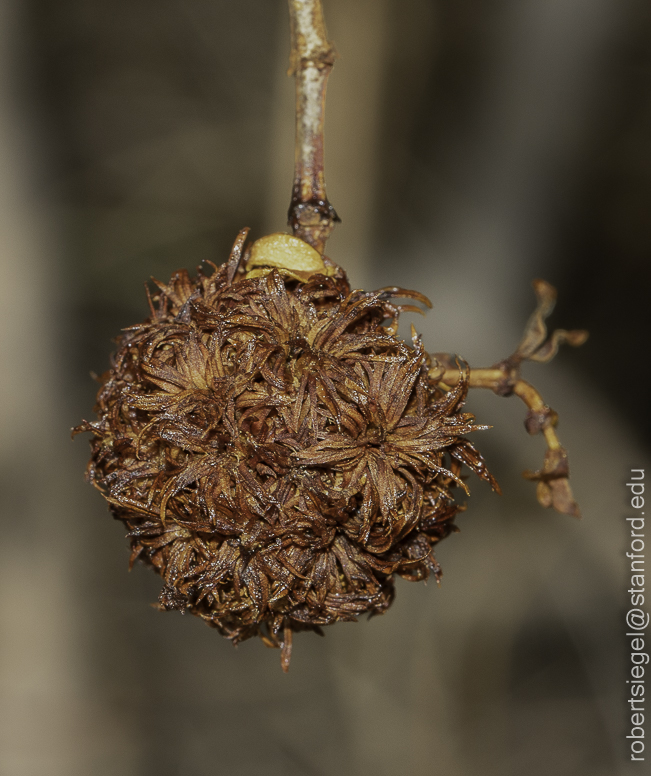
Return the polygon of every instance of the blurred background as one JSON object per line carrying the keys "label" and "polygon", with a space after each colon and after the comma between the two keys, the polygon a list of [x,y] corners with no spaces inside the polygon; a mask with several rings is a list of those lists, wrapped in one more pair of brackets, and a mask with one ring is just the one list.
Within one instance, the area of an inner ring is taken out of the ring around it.
{"label": "blurred background", "polygon": [[278,652],[252,641],[235,648],[196,619],[154,610],[159,580],[142,566],[127,574],[127,542],[98,493],[83,481],[89,441],[70,441],[69,429],[92,414],[96,386],[89,374],[106,370],[113,336],[147,315],[143,283],[208,259],[221,264],[243,225],[256,237],[284,229],[293,167],[293,82],[285,76],[290,44],[285,0],[4,0],[0,5],[0,368],[2,541],[0,547],[0,773],[4,776],[201,776],[220,773],[313,776],[422,773],[444,776],[608,776],[627,773],[624,619],[629,583],[625,550],[628,472],[649,465],[646,368],[651,261],[651,3],[633,0],[323,0],[330,35],[340,54],[329,84],[326,145],[328,192],[343,221],[329,242],[328,255],[346,267],[356,287],[399,285],[427,293],[435,307],[416,323],[428,350],[458,352],[474,366],[489,365],[513,352],[534,302],[530,281],[542,276],[560,289],[553,325],[591,329],[589,343],[525,374],[561,416],[559,433],[570,454],[573,487],[585,517],[580,521],[543,510],[519,472],[542,463],[543,442],[524,433],[524,405],[489,394],[471,398],[470,409],[495,428],[476,439],[504,491],[500,498],[476,480],[458,532],[441,545],[442,585],[399,583],[396,603],[384,617],[296,637],[290,674],[281,674]]}

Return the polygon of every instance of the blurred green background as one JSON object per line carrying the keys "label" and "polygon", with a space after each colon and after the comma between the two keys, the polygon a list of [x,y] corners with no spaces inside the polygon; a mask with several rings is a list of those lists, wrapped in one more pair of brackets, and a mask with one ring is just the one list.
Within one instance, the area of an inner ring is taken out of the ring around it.
{"label": "blurred green background", "polygon": [[91,415],[96,387],[88,373],[106,370],[113,336],[147,316],[143,282],[207,260],[223,262],[240,227],[251,226],[253,237],[284,229],[293,167],[293,83],[286,76],[290,37],[284,0],[6,0],[0,6],[0,358],[2,541],[0,545],[0,773],[4,776],[143,776],[399,774],[413,772],[443,776],[609,776],[628,773],[625,723],[626,489],[629,468],[648,468],[647,354],[651,251],[651,4],[642,0],[323,0],[329,31],[340,55],[329,84],[326,139],[328,193],[343,221],[329,242],[328,254],[347,269],[356,287],[413,286],[435,303],[425,319],[414,320],[429,350],[458,352],[473,365],[490,365],[512,352],[534,303],[530,280],[542,276],[560,289],[555,325],[591,329],[591,339],[581,351],[566,350],[550,365],[525,372],[561,416],[559,432],[570,453],[573,486],[585,516],[582,522],[542,510],[519,472],[540,465],[544,445],[523,431],[524,406],[489,395],[472,397],[469,407],[494,428],[476,440],[505,492],[500,498],[477,480],[457,533],[441,545],[442,586],[399,583],[396,603],[382,618],[328,628],[326,638],[298,634],[289,675],[280,672],[279,654],[251,641],[236,648],[197,620],[154,611],[160,581],[142,566],[128,574],[124,527],[112,520],[101,497],[83,481],[88,441],[70,442],[69,429]]}

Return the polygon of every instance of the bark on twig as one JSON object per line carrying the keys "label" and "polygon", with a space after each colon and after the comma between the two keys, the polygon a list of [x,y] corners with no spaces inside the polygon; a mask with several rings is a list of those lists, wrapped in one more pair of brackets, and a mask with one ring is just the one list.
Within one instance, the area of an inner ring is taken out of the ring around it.
{"label": "bark on twig", "polygon": [[335,59],[335,50],[327,39],[322,8],[320,0],[289,0],[292,43],[289,74],[294,74],[296,82],[296,118],[295,171],[291,202],[288,214],[288,223],[295,235],[311,245],[323,255],[326,241],[336,222],[340,220],[326,197],[324,170],[324,113],[327,80]]}

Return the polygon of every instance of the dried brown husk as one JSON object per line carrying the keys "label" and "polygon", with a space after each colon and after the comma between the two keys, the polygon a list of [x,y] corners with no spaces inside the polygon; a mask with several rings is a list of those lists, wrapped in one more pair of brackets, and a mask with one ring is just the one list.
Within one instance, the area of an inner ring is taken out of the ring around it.
{"label": "dried brown husk", "polygon": [[350,289],[344,271],[328,261],[329,275],[317,274],[302,282],[275,269],[247,279],[239,265],[244,241],[241,233],[229,262],[211,271],[200,270],[195,280],[182,270],[150,296],[151,317],[121,334],[111,370],[103,376],[96,407],[98,421],[82,423],[76,430],[93,432],[89,477],[127,527],[132,549],[131,563],[138,559],[152,566],[164,580],[159,607],[193,612],[234,642],[258,635],[270,646],[283,646],[283,668],[288,666],[292,633],[384,612],[393,600],[395,573],[412,581],[441,576],[433,546],[449,534],[460,506],[454,499],[463,464],[494,485],[481,457],[464,435],[484,427],[462,409],[467,391],[465,376],[450,392],[443,392],[427,374],[431,363],[415,332],[410,345],[397,338],[398,298],[423,298],[418,293],[392,288],[371,293]]}

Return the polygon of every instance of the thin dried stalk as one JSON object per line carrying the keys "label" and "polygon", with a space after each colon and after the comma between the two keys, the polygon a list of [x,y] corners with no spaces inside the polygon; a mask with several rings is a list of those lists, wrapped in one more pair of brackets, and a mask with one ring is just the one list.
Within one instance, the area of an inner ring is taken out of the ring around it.
{"label": "thin dried stalk", "polygon": [[336,223],[340,220],[326,197],[324,170],[324,112],[327,80],[334,63],[335,49],[327,38],[322,8],[320,0],[289,0],[292,43],[289,74],[294,74],[296,83],[296,116],[295,171],[292,195],[288,216],[288,223],[294,234],[323,254],[326,241]]}
{"label": "thin dried stalk", "polygon": [[[538,304],[526,327],[523,338],[515,352],[505,360],[490,368],[472,368],[467,375],[469,388],[488,388],[500,396],[516,395],[530,408],[524,423],[529,434],[543,433],[547,446],[543,468],[537,472],[525,471],[523,477],[537,482],[537,499],[543,507],[552,507],[559,512],[579,517],[580,512],[569,485],[569,470],[567,453],[560,443],[555,427],[558,421],[558,414],[546,404],[535,387],[520,377],[521,364],[526,360],[548,362],[556,355],[559,345],[563,343],[578,346],[587,341],[588,333],[582,330],[571,331],[555,330],[548,339],[545,320],[552,312],[556,299],[556,290],[543,280],[535,280],[533,284]],[[450,390],[463,378],[460,369],[449,364],[449,357],[441,356],[438,365],[429,370],[430,377],[437,380],[442,390]]]}

